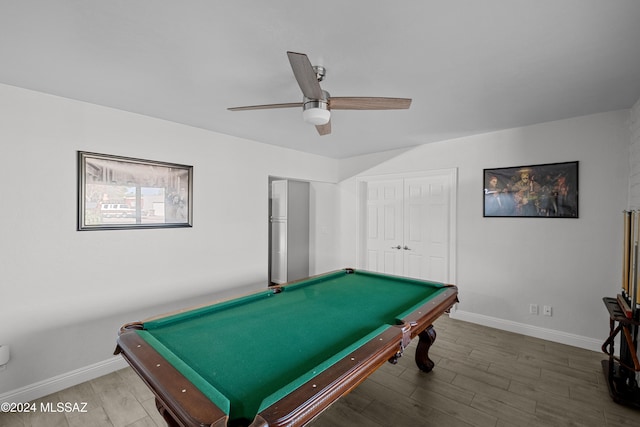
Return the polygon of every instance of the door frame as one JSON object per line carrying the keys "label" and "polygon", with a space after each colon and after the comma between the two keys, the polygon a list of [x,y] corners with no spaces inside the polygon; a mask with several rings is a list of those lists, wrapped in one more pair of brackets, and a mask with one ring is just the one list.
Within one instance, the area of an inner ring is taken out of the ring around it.
{"label": "door frame", "polygon": [[366,245],[366,225],[367,185],[369,182],[427,177],[441,177],[446,179],[449,184],[450,191],[449,204],[449,228],[448,232],[449,240],[449,248],[448,283],[456,283],[456,256],[457,252],[456,247],[457,213],[456,209],[457,203],[457,168],[450,168],[446,169],[442,169],[405,173],[399,173],[369,176],[363,176],[356,178],[356,196],[357,200],[356,213],[356,268],[361,268],[365,265]]}

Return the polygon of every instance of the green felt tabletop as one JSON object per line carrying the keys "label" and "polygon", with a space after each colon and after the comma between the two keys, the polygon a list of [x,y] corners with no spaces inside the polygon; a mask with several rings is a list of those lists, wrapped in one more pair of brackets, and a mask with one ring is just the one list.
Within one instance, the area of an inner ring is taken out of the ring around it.
{"label": "green felt tabletop", "polygon": [[289,392],[303,380],[320,372],[352,350],[383,330],[396,324],[396,319],[411,308],[424,302],[444,290],[444,284],[393,277],[356,270],[350,274],[340,271],[305,280],[285,287],[283,292],[275,293],[271,290],[148,322],[140,334],[212,400],[221,407],[230,406],[230,417],[252,419],[264,404],[264,398],[276,399]]}

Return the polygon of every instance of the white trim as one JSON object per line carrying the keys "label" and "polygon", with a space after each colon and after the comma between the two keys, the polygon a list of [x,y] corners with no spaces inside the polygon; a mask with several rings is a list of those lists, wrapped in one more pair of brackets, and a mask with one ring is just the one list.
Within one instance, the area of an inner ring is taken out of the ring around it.
{"label": "white trim", "polygon": [[99,377],[127,367],[128,365],[124,359],[120,356],[114,356],[109,359],[50,378],[0,395],[0,403],[25,402],[29,402],[34,400]]}
{"label": "white trim", "polygon": [[591,338],[565,332],[540,327],[473,313],[459,310],[452,310],[450,314],[451,318],[494,328],[559,343],[581,348],[598,352],[601,352],[602,341]]}

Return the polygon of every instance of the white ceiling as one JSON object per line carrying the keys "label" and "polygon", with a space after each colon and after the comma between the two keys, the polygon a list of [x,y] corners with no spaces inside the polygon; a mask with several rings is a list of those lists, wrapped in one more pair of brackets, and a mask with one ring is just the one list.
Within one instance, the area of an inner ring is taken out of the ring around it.
{"label": "white ceiling", "polygon": [[[235,136],[336,158],[407,147],[461,136],[631,107],[640,97],[640,0],[403,0],[389,1],[221,0],[0,0],[0,83],[12,85],[164,119]],[[413,98],[410,110],[386,111],[333,111],[331,135],[320,137],[313,126],[303,123],[299,109],[287,109],[229,112],[226,107],[302,101],[302,97],[285,54],[289,50],[308,54],[312,64],[326,66],[328,73],[321,86],[333,96],[381,96]]]}

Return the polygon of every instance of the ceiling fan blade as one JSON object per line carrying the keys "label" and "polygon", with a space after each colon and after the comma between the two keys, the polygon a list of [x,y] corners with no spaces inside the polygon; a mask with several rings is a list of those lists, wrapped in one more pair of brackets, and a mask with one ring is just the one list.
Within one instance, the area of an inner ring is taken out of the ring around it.
{"label": "ceiling fan blade", "polygon": [[377,110],[400,109],[407,109],[411,106],[412,99],[404,98],[369,97],[331,97],[328,101],[329,105],[329,109],[352,110]]}
{"label": "ceiling fan blade", "polygon": [[306,54],[287,51],[287,54],[295,77],[303,93],[307,98],[314,99],[323,99],[323,94],[316,74]]}
{"label": "ceiling fan blade", "polygon": [[301,102],[297,102],[295,103],[291,103],[269,104],[262,105],[248,106],[236,107],[228,108],[228,110],[233,111],[255,110],[264,109],[290,108],[297,107],[302,107],[303,103]]}
{"label": "ceiling fan blade", "polygon": [[331,121],[330,121],[323,125],[316,125],[316,128],[320,136],[331,134]]}

